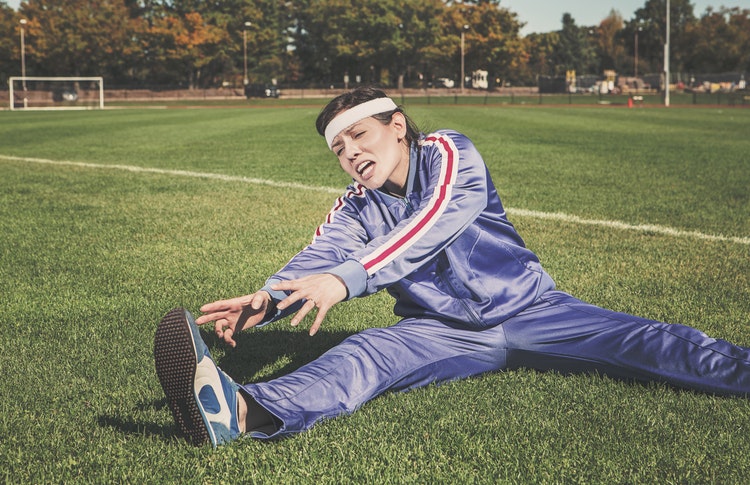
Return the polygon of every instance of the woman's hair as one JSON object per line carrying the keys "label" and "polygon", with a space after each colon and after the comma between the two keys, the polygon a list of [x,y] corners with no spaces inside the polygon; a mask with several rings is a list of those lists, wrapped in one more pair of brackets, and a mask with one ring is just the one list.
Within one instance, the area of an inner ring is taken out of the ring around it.
{"label": "woman's hair", "polygon": [[[363,103],[374,99],[387,97],[386,93],[379,89],[372,87],[359,87],[338,96],[330,101],[322,110],[316,120],[316,129],[321,136],[325,136],[325,130],[328,124],[340,113]],[[377,114],[372,117],[385,125],[390,124],[393,114],[398,112],[403,114],[405,118],[407,127],[407,132],[405,138],[409,145],[419,140],[420,136],[420,131],[411,119],[406,115],[400,106],[393,111]]]}

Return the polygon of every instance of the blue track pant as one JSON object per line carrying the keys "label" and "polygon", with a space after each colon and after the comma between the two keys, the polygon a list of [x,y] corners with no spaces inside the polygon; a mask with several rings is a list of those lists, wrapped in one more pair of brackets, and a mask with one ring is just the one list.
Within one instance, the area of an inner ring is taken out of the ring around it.
{"label": "blue track pant", "polygon": [[289,374],[269,382],[244,385],[243,389],[263,408],[277,418],[278,430],[270,435],[253,431],[252,436],[262,438],[283,436],[308,429],[320,420],[352,412],[369,400],[386,391],[404,390],[433,383],[462,378],[490,371],[523,368],[558,371],[564,373],[598,373],[621,379],[665,382],[677,387],[725,395],[750,395],[750,349],[712,338],[693,328],[675,324],[666,324],[603,309],[580,301],[561,291],[550,291],[529,308],[498,326],[479,330],[428,319],[406,319],[391,327],[369,329],[350,337],[314,361]]}

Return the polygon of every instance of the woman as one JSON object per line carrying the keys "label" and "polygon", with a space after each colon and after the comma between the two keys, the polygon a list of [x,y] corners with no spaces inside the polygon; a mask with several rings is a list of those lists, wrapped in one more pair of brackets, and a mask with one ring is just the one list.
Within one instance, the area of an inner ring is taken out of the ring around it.
{"label": "woman", "polygon": [[[379,89],[360,88],[335,98],[320,112],[316,127],[353,181],[317,230],[313,242],[268,280],[265,286],[253,294],[203,305],[197,321],[183,308],[168,312],[157,329],[155,348],[156,369],[174,416],[182,432],[195,443],[222,444],[246,433],[257,438],[272,438],[303,431],[322,419],[348,413],[384,391],[406,389],[487,372],[524,367],[566,373],[595,372],[623,379],[665,382],[678,387],[725,395],[750,394],[750,350],[711,338],[693,328],[657,322],[592,306],[554,288],[554,282],[509,222],[483,160],[467,137],[449,129],[422,136],[401,109]],[[217,336],[235,347],[234,335],[242,329],[264,325],[292,314],[291,324],[298,325],[311,310],[318,309],[309,334],[316,334],[330,308],[343,300],[370,295],[384,288],[397,300],[393,311],[403,319],[392,327],[368,329],[349,338],[314,361],[285,376],[265,383],[237,385],[213,363],[196,327],[213,321]]]}

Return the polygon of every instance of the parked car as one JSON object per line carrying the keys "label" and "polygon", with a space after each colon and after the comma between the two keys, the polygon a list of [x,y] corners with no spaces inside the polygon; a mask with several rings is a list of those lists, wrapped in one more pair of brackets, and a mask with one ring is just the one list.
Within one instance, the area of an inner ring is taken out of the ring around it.
{"label": "parked car", "polygon": [[246,98],[256,97],[265,98],[277,98],[280,96],[280,92],[276,85],[269,84],[247,84],[244,90]]}

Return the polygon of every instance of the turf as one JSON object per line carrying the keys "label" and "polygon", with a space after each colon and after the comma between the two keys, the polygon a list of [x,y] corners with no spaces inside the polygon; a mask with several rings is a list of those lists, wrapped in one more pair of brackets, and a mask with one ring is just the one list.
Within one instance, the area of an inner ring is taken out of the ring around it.
{"label": "turf", "polygon": [[[0,113],[0,292],[4,306],[0,327],[0,476],[10,483],[87,482],[164,483],[246,482],[287,483],[743,483],[750,474],[750,401],[620,382],[597,376],[568,377],[525,371],[498,373],[378,398],[353,415],[325,422],[298,436],[271,444],[245,440],[216,450],[190,447],[178,436],[153,368],[152,346],[156,322],[174,305],[196,310],[203,303],[252,291],[307,242],[336,196],[319,190],[278,187],[239,179],[243,177],[321,187],[341,187],[348,182],[312,127],[319,105],[292,108],[120,110],[98,112]],[[737,238],[727,242],[521,216],[512,220],[562,289],[599,305],[652,318],[693,325],[714,336],[750,346],[750,227],[748,109],[647,109],[408,105],[407,109],[425,129],[452,127],[468,133],[482,152],[505,203],[510,208],[665,227]],[[394,323],[389,296],[381,294],[337,306],[315,338],[283,322],[241,335],[237,350],[224,349],[207,331],[204,335],[219,364],[240,381],[266,380],[295,369],[358,330]],[[223,174],[227,180],[127,170],[122,166]],[[39,159],[93,164],[88,166],[40,163]]]}

